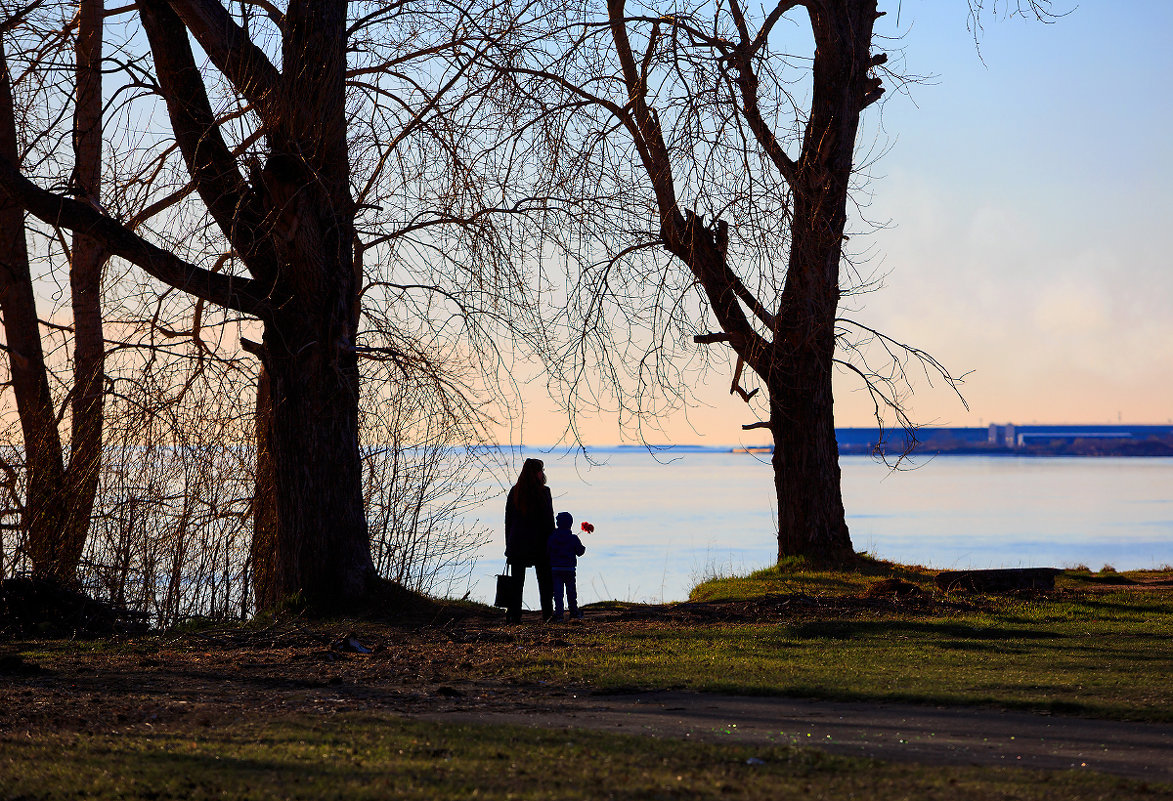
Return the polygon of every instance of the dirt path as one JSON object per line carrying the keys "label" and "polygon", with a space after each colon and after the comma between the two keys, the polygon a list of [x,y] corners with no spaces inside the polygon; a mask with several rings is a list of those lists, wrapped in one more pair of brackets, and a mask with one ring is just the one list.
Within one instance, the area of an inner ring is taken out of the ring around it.
{"label": "dirt path", "polygon": [[1173,784],[1173,726],[1092,720],[996,710],[706,695],[677,692],[655,692],[638,695],[553,698],[511,711],[498,707],[472,709],[458,702],[440,709],[414,713],[410,716],[437,721],[515,724],[551,728],[579,728],[691,740],[816,747],[836,754],[941,765],[1014,766],[1034,769],[1095,771]]}

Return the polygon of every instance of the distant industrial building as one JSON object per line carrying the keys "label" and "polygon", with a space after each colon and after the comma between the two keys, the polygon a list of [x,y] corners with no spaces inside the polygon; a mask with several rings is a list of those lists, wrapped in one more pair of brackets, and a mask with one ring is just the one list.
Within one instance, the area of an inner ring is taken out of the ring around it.
{"label": "distant industrial building", "polygon": [[998,424],[990,423],[988,430],[988,443],[994,446],[1013,447],[1015,440],[1015,428],[1014,424]]}
{"label": "distant industrial building", "polygon": [[992,445],[1012,449],[1017,449],[1042,444],[1057,445],[1063,443],[1073,443],[1079,440],[1131,440],[1137,442],[1148,440],[1161,440],[1173,437],[1173,426],[1075,425],[1017,426],[1013,424],[991,424],[988,429],[988,442]]}
{"label": "distant industrial building", "polygon": [[840,452],[844,454],[880,453],[889,455],[905,453],[934,454],[1071,455],[1106,456],[1173,456],[1173,425],[1020,425],[1009,423],[990,425],[986,428],[960,428],[926,427],[918,429],[911,436],[903,430],[882,430],[875,428],[836,428]]}

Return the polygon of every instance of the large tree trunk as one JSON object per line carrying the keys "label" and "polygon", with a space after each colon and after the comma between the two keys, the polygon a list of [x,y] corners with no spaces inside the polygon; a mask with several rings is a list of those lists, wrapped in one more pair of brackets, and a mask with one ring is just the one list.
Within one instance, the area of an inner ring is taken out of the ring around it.
{"label": "large tree trunk", "polygon": [[778,315],[779,324],[766,383],[770,394],[770,427],[775,441],[774,468],[779,510],[778,558],[799,555],[838,562],[853,555],[841,494],[841,476],[834,427],[832,382],[836,315],[840,296],[839,279],[848,192],[860,114],[875,86],[869,83],[870,49],[876,10],[876,0],[841,0],[809,7],[816,48],[813,71],[811,116],[805,131],[802,154],[796,166],[790,260]]}
{"label": "large tree trunk", "polygon": [[824,324],[813,330],[797,331],[778,340],[786,343],[785,352],[776,354],[779,364],[769,378],[767,389],[770,396],[770,426],[774,441],[773,467],[778,511],[778,558],[801,556],[823,563],[849,561],[853,554],[841,491],[841,475],[833,412],[832,377],[833,334],[825,330],[833,325],[834,303],[830,303],[830,314],[824,313]]}
{"label": "large tree trunk", "polygon": [[361,490],[361,467],[358,463],[357,376],[353,347],[335,351],[334,364],[323,364],[322,349],[311,342],[274,358],[273,343],[287,341],[270,327],[266,331],[263,367],[259,378],[256,416],[257,466],[250,559],[256,609],[275,609],[285,602],[301,601],[318,610],[344,610],[368,603],[375,580]]}
{"label": "large tree trunk", "polygon": [[297,313],[290,310],[266,325],[265,339],[270,385],[271,411],[265,436],[271,453],[276,519],[275,560],[272,586],[262,590],[268,604],[299,593],[310,606],[319,609],[346,608],[367,600],[377,578],[372,560],[363,503],[358,431],[358,373],[352,337],[341,336],[340,322],[320,307]]}
{"label": "large tree trunk", "polygon": [[[258,460],[251,555],[254,596],[260,610],[298,599],[317,610],[330,611],[364,605],[376,585],[363,506],[358,428],[357,310],[358,284],[353,258],[355,204],[351,197],[345,89],[347,4],[341,0],[290,0],[283,20],[282,69],[276,70],[218,5],[173,0],[139,6],[161,82],[169,88],[168,106],[174,132],[205,203],[264,295],[252,310],[264,324],[263,344],[253,350],[263,362],[257,409]],[[237,161],[222,138],[187,40],[189,29],[242,95],[252,102],[263,125],[268,153],[264,166],[244,180]]]}
{"label": "large tree trunk", "polygon": [[272,460],[275,515],[275,561],[272,588],[262,588],[269,603],[299,594],[313,609],[346,609],[369,602],[378,581],[371,555],[363,498],[358,420],[359,378],[356,348],[358,280],[353,260],[354,204],[350,195],[345,93],[346,2],[291,2],[282,49],[286,58],[281,95],[287,115],[270,135],[271,154],[262,176],[279,265],[274,287],[276,302],[264,317],[264,358],[268,379],[270,415],[265,435]]}
{"label": "large tree trunk", "polygon": [[[847,561],[853,554],[841,492],[841,476],[835,432],[832,382],[838,288],[839,238],[826,230],[827,220],[804,192],[795,200],[791,259],[766,383],[770,398],[770,427],[774,441],[773,468],[778,507],[778,558],[802,556],[822,562]],[[826,186],[826,178],[812,186],[812,192]],[[845,188],[839,208],[846,200]]]}

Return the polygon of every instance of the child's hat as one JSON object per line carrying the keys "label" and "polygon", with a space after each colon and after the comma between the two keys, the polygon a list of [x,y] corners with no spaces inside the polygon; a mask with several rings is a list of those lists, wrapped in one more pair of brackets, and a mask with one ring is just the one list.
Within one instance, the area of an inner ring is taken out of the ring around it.
{"label": "child's hat", "polygon": [[573,523],[573,516],[568,512],[562,511],[556,517],[556,523],[559,528],[569,528]]}

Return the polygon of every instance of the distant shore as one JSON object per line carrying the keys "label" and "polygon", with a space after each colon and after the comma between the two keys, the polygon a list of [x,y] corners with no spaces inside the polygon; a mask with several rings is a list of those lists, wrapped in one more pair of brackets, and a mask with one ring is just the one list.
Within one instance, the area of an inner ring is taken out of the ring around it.
{"label": "distant shore", "polygon": [[[841,455],[895,455],[899,454],[1034,457],[1173,457],[1173,425],[1030,425],[996,424],[985,428],[969,427],[962,428],[926,427],[918,429],[910,436],[902,430],[881,430],[877,428],[836,428],[836,435]],[[734,453],[771,454],[772,447],[765,445],[732,447]]]}
{"label": "distant shore", "polygon": [[1097,425],[1075,424],[1047,425],[1017,425],[1009,423],[979,428],[926,427],[916,430],[911,438],[903,431],[881,432],[877,429],[857,428],[836,429],[841,454],[898,454],[908,452],[919,454],[1036,457],[1173,457],[1173,425]]}
{"label": "distant shore", "polygon": [[[835,430],[840,455],[877,455],[897,456],[901,454],[1026,457],[1128,457],[1173,458],[1173,423],[1163,425],[1109,425],[1065,424],[1029,425],[997,424],[986,427],[921,427],[910,435],[901,429],[842,427]],[[649,451],[655,454],[676,456],[692,453],[730,453],[761,456],[771,456],[774,447],[760,440],[758,444],[705,444],[687,443],[592,445],[586,449],[597,454]],[[527,446],[529,450],[548,453],[559,451],[558,447]]]}
{"label": "distant shore", "polygon": [[[1173,457],[1173,442],[1162,440],[1130,441],[1075,440],[1049,443],[1039,443],[1013,448],[1003,446],[920,442],[911,449],[910,453],[924,455],[936,455],[1028,457]],[[902,442],[895,445],[851,446],[840,446],[840,455],[869,455],[876,454],[897,455],[906,451]]]}

